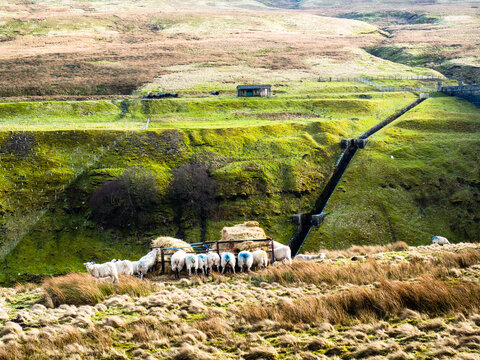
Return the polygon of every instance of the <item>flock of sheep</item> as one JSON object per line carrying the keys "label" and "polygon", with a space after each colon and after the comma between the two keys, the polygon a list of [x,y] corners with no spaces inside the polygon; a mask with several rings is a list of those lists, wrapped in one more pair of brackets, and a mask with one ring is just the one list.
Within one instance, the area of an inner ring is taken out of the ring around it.
{"label": "flock of sheep", "polygon": [[[236,256],[230,252],[223,252],[219,254],[210,250],[205,254],[198,254],[188,253],[182,250],[178,250],[171,257],[171,266],[177,280],[180,276],[180,273],[185,267],[190,277],[193,270],[197,275],[199,268],[205,276],[215,267],[217,271],[224,273],[228,267],[234,273],[237,265],[240,271],[244,270],[249,271],[253,268],[258,269],[264,268],[268,266],[268,258],[267,253],[263,250],[258,250],[251,252],[246,250],[242,251]],[[118,275],[135,275],[141,278],[155,267],[158,249],[154,249],[137,261],[121,260],[113,260],[109,262],[101,264],[96,264],[93,262],[84,263],[88,271],[96,280],[103,279],[108,279],[113,283],[119,281]],[[291,252],[290,247],[274,241],[274,255],[275,261],[287,261],[292,264]],[[307,261],[319,258],[325,259],[325,253],[317,255],[297,255],[294,259],[299,260]],[[440,236],[434,236],[431,243],[442,245],[449,244],[448,238]]]}
{"label": "flock of sheep", "polygon": [[123,260],[113,260],[109,262],[101,264],[96,264],[93,262],[84,263],[88,272],[97,280],[104,279],[109,279],[112,283],[120,281],[118,275],[139,276],[142,280],[144,275],[148,273],[155,266],[157,253],[158,249],[154,249],[137,261]]}
{"label": "flock of sheep", "polygon": [[[200,269],[204,275],[208,275],[214,267],[223,274],[228,267],[234,273],[237,265],[240,271],[244,270],[249,271],[253,268],[258,269],[264,268],[268,266],[268,257],[266,251],[262,250],[258,250],[251,252],[246,250],[242,251],[236,256],[230,252],[223,252],[219,254],[213,251],[209,251],[204,254],[198,254],[188,253],[182,250],[177,250],[171,257],[171,266],[176,278],[180,278],[180,273],[185,267],[191,277],[193,271],[197,274]],[[154,268],[156,261],[158,249],[154,249],[137,261],[121,260],[113,260],[109,262],[101,264],[96,264],[93,262],[84,263],[88,272],[97,280],[109,280],[113,283],[119,281],[119,275],[139,276],[142,280],[144,275]],[[287,261],[292,265],[291,252],[290,247],[274,241],[274,255],[275,261]]]}

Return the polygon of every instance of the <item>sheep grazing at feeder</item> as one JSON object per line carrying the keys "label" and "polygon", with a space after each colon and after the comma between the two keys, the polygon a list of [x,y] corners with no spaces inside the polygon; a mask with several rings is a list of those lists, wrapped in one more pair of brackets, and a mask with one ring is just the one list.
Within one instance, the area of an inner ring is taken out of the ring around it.
{"label": "sheep grazing at feeder", "polygon": [[292,262],[291,255],[291,250],[289,246],[282,245],[280,246],[276,246],[274,249],[274,255],[275,261],[280,261],[285,262],[283,261],[287,260],[291,266]]}
{"label": "sheep grazing at feeder", "polygon": [[187,254],[183,250],[179,250],[172,255],[171,260],[171,264],[172,270],[175,274],[175,278],[177,279],[181,276],[179,274],[185,265],[185,262]]}
{"label": "sheep grazing at feeder", "polygon": [[245,267],[247,272],[249,272],[252,266],[253,262],[253,257],[251,252],[247,251],[241,251],[238,255],[238,264],[240,271],[241,272],[242,272],[244,267]]}
{"label": "sheep grazing at feeder", "polygon": [[194,254],[187,254],[185,261],[186,267],[190,276],[191,276],[192,268],[195,270],[195,274],[199,273],[198,272],[198,256]]}
{"label": "sheep grazing at feeder", "polygon": [[450,244],[450,243],[447,238],[440,236],[434,236],[432,239],[432,244],[436,244],[443,245]]}
{"label": "sheep grazing at feeder", "polygon": [[234,254],[229,252],[227,252],[221,254],[221,260],[222,274],[224,273],[227,266],[229,266],[232,270],[234,274],[235,272],[235,266],[236,260]]}
{"label": "sheep grazing at feeder", "polygon": [[112,283],[119,282],[118,274],[116,266],[111,262],[100,264],[96,264],[93,262],[84,263],[88,272],[94,277],[96,281],[103,278],[110,278]]}
{"label": "sheep grazing at feeder", "polygon": [[131,261],[133,274],[135,276],[139,275],[139,261]]}
{"label": "sheep grazing at feeder", "polygon": [[215,252],[209,252],[207,256],[207,263],[209,272],[212,271],[212,267],[215,266],[217,271],[219,271],[220,267],[220,256]]}
{"label": "sheep grazing at feeder", "polygon": [[203,254],[200,254],[196,257],[198,257],[198,268],[202,270],[203,275],[207,275],[208,273],[208,259],[207,255]]}
{"label": "sheep grazing at feeder", "polygon": [[112,262],[116,267],[118,275],[123,275],[132,276],[134,273],[132,262],[128,260],[112,260]]}
{"label": "sheep grazing at feeder", "polygon": [[253,262],[252,265],[255,269],[261,268],[259,269],[266,268],[268,265],[268,257],[266,251],[262,250],[257,250],[253,252],[252,253]]}
{"label": "sheep grazing at feeder", "polygon": [[138,261],[138,273],[140,274],[140,278],[143,279],[144,276],[155,267],[156,259],[158,249],[154,249],[144,256]]}

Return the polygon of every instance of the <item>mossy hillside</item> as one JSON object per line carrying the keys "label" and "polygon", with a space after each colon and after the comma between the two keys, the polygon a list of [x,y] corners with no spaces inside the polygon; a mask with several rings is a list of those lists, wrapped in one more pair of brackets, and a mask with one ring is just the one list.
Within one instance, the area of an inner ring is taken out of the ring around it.
{"label": "mossy hillside", "polygon": [[428,243],[434,235],[442,235],[453,241],[479,241],[480,227],[479,223],[480,203],[479,177],[480,115],[478,108],[460,99],[449,97],[438,97],[427,100],[385,129],[374,135],[366,149],[358,152],[333,195],[326,210],[329,214],[324,224],[311,233],[303,251],[315,250],[320,246],[333,247],[342,247],[348,244],[375,244],[398,240],[416,245]]}
{"label": "mossy hillside", "polygon": [[[68,153],[83,143],[85,148],[103,138],[105,147],[102,157],[83,172],[64,191],[57,194],[57,201],[52,196],[36,203],[37,208],[48,205],[49,209],[20,243],[2,262],[3,282],[12,281],[18,277],[25,278],[41,274],[54,274],[83,269],[83,262],[95,258],[99,261],[107,261],[114,257],[135,259],[144,253],[151,238],[160,235],[175,235],[179,225],[174,222],[175,214],[168,200],[167,188],[172,178],[171,170],[195,158],[206,162],[219,186],[219,209],[208,224],[207,233],[210,240],[219,239],[221,227],[241,222],[246,218],[257,218],[271,235],[282,241],[287,241],[292,231],[291,214],[295,213],[297,207],[305,207],[314,200],[315,194],[340,151],[337,143],[331,142],[330,138],[338,138],[337,134],[327,132],[337,130],[336,126],[291,123],[274,126],[224,129],[156,130],[130,133],[125,137],[114,136],[111,132],[93,131],[80,142],[65,140],[66,134],[84,136],[79,132],[46,132],[36,139],[39,148],[50,146],[58,152]],[[147,168],[157,176],[160,192],[163,197],[161,205],[150,215],[156,219],[154,228],[140,229],[106,230],[89,218],[90,211],[88,201],[95,190],[104,183],[120,175],[126,168],[132,166]],[[185,213],[180,224],[184,229],[187,241],[198,241],[200,226],[189,213]],[[25,266],[26,259],[36,259]],[[236,168],[245,166],[244,171],[238,172]],[[249,187],[241,185],[248,183]]]}

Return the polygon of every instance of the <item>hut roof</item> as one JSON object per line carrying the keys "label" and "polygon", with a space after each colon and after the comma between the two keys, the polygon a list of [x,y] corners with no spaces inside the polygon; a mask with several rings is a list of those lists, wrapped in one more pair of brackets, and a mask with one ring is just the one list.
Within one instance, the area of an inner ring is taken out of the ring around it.
{"label": "hut roof", "polygon": [[271,85],[239,85],[238,87],[237,85],[237,90],[254,90],[266,88],[270,89],[271,87]]}

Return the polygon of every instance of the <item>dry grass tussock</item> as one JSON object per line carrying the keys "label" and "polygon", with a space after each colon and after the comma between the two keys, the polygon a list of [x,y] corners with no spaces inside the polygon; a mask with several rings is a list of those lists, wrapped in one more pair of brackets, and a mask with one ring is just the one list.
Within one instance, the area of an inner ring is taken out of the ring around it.
{"label": "dry grass tussock", "polygon": [[86,358],[104,358],[107,353],[112,352],[113,340],[109,332],[98,326],[89,329],[85,333],[75,326],[63,326],[60,332],[56,332],[51,328],[47,328],[39,332],[38,336],[29,337],[27,342],[19,344],[11,342],[0,348],[0,359],[5,360],[32,359],[64,359],[68,358],[77,359],[83,354]]}
{"label": "dry grass tussock", "polygon": [[354,245],[347,249],[341,250],[335,250],[331,251],[327,250],[320,250],[319,253],[322,252],[326,254],[328,258],[334,258],[340,256],[350,257],[354,256],[363,255],[367,255],[385,252],[389,252],[408,251],[409,249],[408,244],[402,241],[398,241],[396,242],[387,244],[387,245],[369,245],[362,246],[358,245]]}
{"label": "dry grass tussock", "polygon": [[420,259],[413,259],[409,262],[403,261],[398,263],[382,262],[371,259],[365,262],[354,262],[340,266],[330,263],[320,263],[305,261],[299,261],[292,264],[279,267],[269,267],[261,273],[255,274],[250,278],[254,281],[277,282],[281,284],[286,284],[300,282],[319,285],[323,284],[340,285],[349,283],[358,285],[374,283],[380,279],[399,280],[405,280],[428,274],[436,278],[446,278],[449,268],[467,267],[480,263],[480,250],[474,249],[468,249],[456,253],[440,252],[435,255],[433,261],[424,261]]}
{"label": "dry grass tussock", "polygon": [[49,278],[44,281],[42,285],[42,289],[44,294],[44,304],[51,306],[58,306],[62,304],[79,305],[95,305],[110,296],[116,294],[128,294],[132,296],[146,296],[152,293],[156,288],[155,284],[147,280],[141,280],[134,277],[120,276],[120,282],[116,284],[112,284],[108,282],[95,281],[90,275],[73,273],[65,276]]}
{"label": "dry grass tussock", "polygon": [[416,282],[382,280],[378,288],[357,287],[341,293],[324,296],[313,296],[305,297],[294,302],[284,302],[281,306],[273,304],[267,305],[254,305],[246,306],[238,311],[238,316],[248,322],[253,323],[266,319],[278,322],[283,325],[291,328],[297,324],[306,324],[313,325],[328,322],[338,324],[348,324],[354,320],[369,321],[397,316],[406,308],[432,316],[477,312],[480,308],[478,301],[480,294],[480,289],[477,284],[467,283],[461,283],[449,285],[430,276],[424,276]]}

